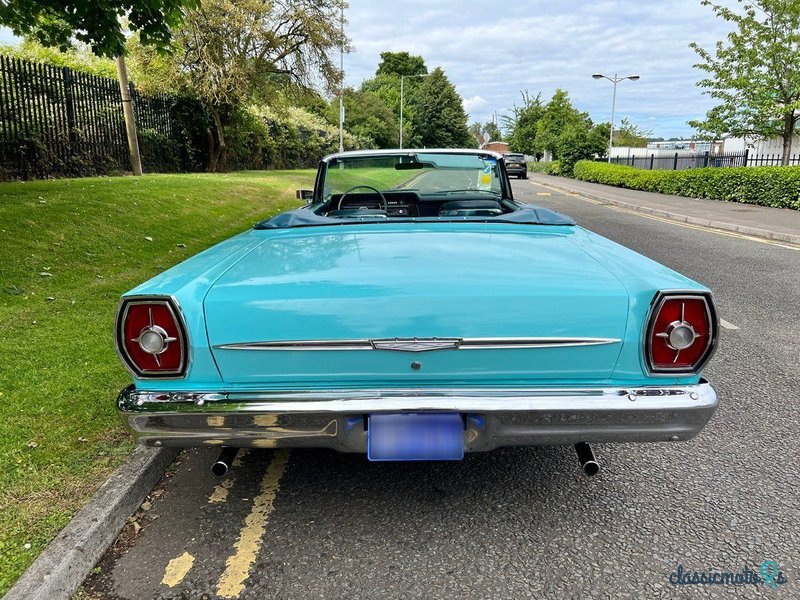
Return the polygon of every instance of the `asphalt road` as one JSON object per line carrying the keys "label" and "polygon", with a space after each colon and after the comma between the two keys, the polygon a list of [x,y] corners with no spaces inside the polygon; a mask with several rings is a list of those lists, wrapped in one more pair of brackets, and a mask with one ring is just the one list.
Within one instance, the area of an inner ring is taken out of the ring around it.
{"label": "asphalt road", "polygon": [[[188,451],[160,485],[85,586],[84,596],[95,598],[173,598],[454,597],[491,598],[800,597],[800,454],[797,447],[800,418],[797,370],[800,363],[800,250],[664,221],[600,205],[523,181],[513,182],[516,197],[569,213],[582,225],[703,282],[714,290],[722,318],[730,328],[722,330],[720,349],[706,372],[721,397],[721,407],[701,436],[687,443],[595,446],[604,471],[592,480],[580,475],[572,447],[507,449],[467,456],[462,463],[369,463],[364,457],[323,451],[249,451],[228,478],[218,481],[209,472],[214,450]],[[776,560],[788,582],[777,589],[756,585],[672,586],[668,576],[677,569],[741,572],[745,566],[755,570],[765,560]]]}

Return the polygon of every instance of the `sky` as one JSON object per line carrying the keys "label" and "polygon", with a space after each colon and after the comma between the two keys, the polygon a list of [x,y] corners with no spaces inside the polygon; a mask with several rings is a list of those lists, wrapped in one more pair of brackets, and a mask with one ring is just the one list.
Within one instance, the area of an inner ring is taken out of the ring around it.
{"label": "sky", "polygon": [[463,98],[471,121],[487,121],[521,103],[521,89],[548,99],[557,87],[568,91],[575,105],[598,122],[611,120],[612,85],[608,80],[592,80],[592,73],[642,76],[637,82],[626,80],[618,85],[616,122],[625,117],[657,137],[679,137],[692,135],[686,121],[704,116],[713,103],[695,84],[703,73],[692,67],[698,57],[688,44],[694,41],[707,48],[725,37],[731,27],[696,0],[601,0],[597,1],[519,0],[497,2],[466,0],[404,0],[398,1],[350,0],[346,28],[355,50],[345,57],[346,84],[355,86],[374,73],[382,51],[405,51],[423,56],[429,69],[440,65]]}
{"label": "sky", "polygon": [[[639,81],[624,81],[618,85],[616,123],[624,116],[656,137],[685,137],[693,133],[686,121],[703,116],[713,103],[695,84],[702,74],[692,67],[697,58],[689,43],[695,41],[708,48],[727,35],[730,26],[697,0],[599,0],[595,1],[553,0],[508,0],[501,2],[466,0],[351,0],[346,15],[346,31],[355,50],[345,57],[346,84],[354,86],[374,74],[382,51],[405,51],[423,56],[429,69],[441,66],[462,97],[471,121],[490,121],[496,112],[499,117],[521,102],[522,89],[549,99],[556,87],[568,90],[574,104],[598,122],[611,120],[612,85],[608,80],[592,80],[592,73],[642,76]],[[14,41],[7,29],[0,28],[0,44]]]}

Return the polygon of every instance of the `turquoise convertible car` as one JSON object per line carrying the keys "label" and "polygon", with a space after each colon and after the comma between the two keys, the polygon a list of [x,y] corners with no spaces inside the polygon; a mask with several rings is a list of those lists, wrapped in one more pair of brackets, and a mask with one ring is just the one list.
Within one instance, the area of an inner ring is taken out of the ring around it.
{"label": "turquoise convertible car", "polygon": [[585,473],[597,473],[591,442],[649,442],[688,440],[700,432],[717,408],[717,396],[701,375],[716,346],[718,323],[709,289],[630,250],[582,228],[566,215],[515,201],[502,155],[479,150],[385,150],[345,152],[322,159],[313,191],[298,192],[307,205],[272,218],[181,263],[122,296],[115,333],[119,355],[133,375],[133,384],[119,394],[118,409],[140,442],[154,446],[219,446],[221,453],[214,472],[225,473],[238,448],[315,447],[366,453],[370,460],[445,460],[502,446],[574,444]]}

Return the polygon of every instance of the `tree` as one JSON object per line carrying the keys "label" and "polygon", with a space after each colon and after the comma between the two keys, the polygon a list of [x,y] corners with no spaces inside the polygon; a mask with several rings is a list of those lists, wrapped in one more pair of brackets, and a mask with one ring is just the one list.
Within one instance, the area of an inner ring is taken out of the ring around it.
{"label": "tree", "polygon": [[502,132],[494,121],[487,121],[483,126],[483,132],[486,137],[490,140],[497,141],[502,141],[503,139]]}
{"label": "tree", "polygon": [[476,121],[467,128],[478,146],[489,141],[502,141],[503,139],[502,133],[497,125],[494,121],[488,121],[484,123],[478,122]]}
{"label": "tree", "polygon": [[422,75],[428,73],[423,57],[418,55],[411,55],[407,52],[387,52],[380,53],[381,59],[376,72],[376,76],[386,75],[403,76]]}
{"label": "tree", "polygon": [[339,16],[342,0],[274,0],[270,2],[259,0],[204,0],[197,8],[186,11],[185,20],[175,32],[176,50],[173,59],[173,68],[183,87],[195,93],[204,103],[213,119],[214,127],[208,129],[209,155],[209,171],[224,169],[226,150],[225,127],[230,124],[236,111],[249,102],[259,100],[267,104],[288,91],[312,89],[319,83],[333,91],[339,83],[341,74],[331,57],[332,51],[346,44],[340,33]]}
{"label": "tree", "polygon": [[468,126],[468,130],[478,145],[482,144],[487,141],[484,137],[483,128],[483,124],[477,121],[475,121]]}
{"label": "tree", "polygon": [[[345,89],[343,97],[345,110],[345,127],[351,133],[364,140],[368,146],[379,148],[391,148],[396,146],[399,138],[399,124],[393,112],[376,93],[351,89]],[[339,105],[338,97],[330,101],[326,116],[331,123],[338,123]]]}
{"label": "tree", "polygon": [[59,67],[67,67],[74,70],[112,79],[117,77],[115,62],[109,58],[96,56],[88,45],[78,41],[65,51],[61,51],[55,48],[46,47],[33,38],[26,38],[18,46],[0,46],[0,52],[5,55],[34,62],[44,63]]}
{"label": "tree", "polygon": [[652,130],[642,130],[634,124],[627,118],[623,118],[618,126],[614,128],[613,146],[632,147],[638,147],[642,148],[647,147],[648,137],[652,135]]}
{"label": "tree", "polygon": [[606,123],[594,125],[587,119],[586,121],[570,123],[560,134],[556,144],[557,150],[556,154],[561,164],[560,169],[562,174],[572,177],[574,165],[578,161],[604,155],[607,149],[607,145],[610,132],[610,123]]}
{"label": "tree", "polygon": [[145,94],[153,95],[158,93],[179,94],[188,90],[185,78],[180,72],[180,65],[175,53],[169,54],[162,52],[151,46],[145,46],[140,43],[138,34],[134,34],[126,40],[126,60],[131,77],[136,86],[137,90]]}
{"label": "tree", "polygon": [[45,46],[68,50],[74,38],[89,45],[98,56],[112,57],[125,54],[125,39],[119,17],[127,15],[127,26],[132,30],[138,32],[142,43],[166,50],[170,45],[172,29],[180,23],[183,9],[196,7],[199,0],[1,0],[0,5],[0,23],[12,29],[15,35],[33,37]]}
{"label": "tree", "polygon": [[571,126],[582,126],[586,128],[592,126],[587,114],[579,111],[572,105],[567,92],[558,88],[551,99],[545,107],[536,124],[536,135],[534,145],[537,152],[550,152],[555,159],[559,158],[559,140],[562,134]]}
{"label": "tree", "polygon": [[510,150],[541,158],[542,151],[536,145],[537,125],[542,117],[545,109],[541,101],[541,92],[533,98],[526,89],[522,93],[522,106],[518,107],[514,105],[510,115],[503,115],[502,120],[505,128],[510,131],[508,138]]}
{"label": "tree", "polygon": [[406,77],[403,83],[404,91],[404,127],[403,135],[408,145],[419,145],[419,138],[413,134],[412,127],[414,108],[414,96],[424,78],[414,76],[427,74],[428,70],[422,56],[411,55],[407,52],[381,52],[381,61],[378,66],[374,77],[363,81],[360,87],[362,92],[370,92],[376,94],[393,112],[398,122],[400,114],[400,76]]}
{"label": "tree", "polygon": [[440,67],[436,67],[421,83],[414,99],[413,128],[419,139],[419,144],[425,147],[439,147],[443,148],[468,147],[472,145],[472,137],[467,126],[467,116],[463,108],[461,98]]}
{"label": "tree", "polygon": [[694,66],[709,75],[698,82],[706,94],[720,102],[708,112],[705,120],[689,121],[693,127],[718,137],[723,133],[764,138],[781,137],[783,142],[783,164],[788,164],[792,148],[792,140],[800,115],[800,0],[737,0],[741,7],[741,12],[707,0],[702,0],[702,5],[711,6],[716,15],[734,24],[736,28],[728,37],[727,42],[717,41],[713,52],[702,48],[695,42],[690,45],[703,60]]}

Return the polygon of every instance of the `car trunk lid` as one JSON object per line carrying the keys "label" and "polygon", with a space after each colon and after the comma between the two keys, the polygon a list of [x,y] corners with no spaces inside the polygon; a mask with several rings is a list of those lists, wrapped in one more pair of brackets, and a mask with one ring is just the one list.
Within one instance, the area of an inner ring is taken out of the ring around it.
{"label": "car trunk lid", "polygon": [[280,387],[327,387],[519,384],[602,379],[611,377],[626,329],[629,296],[621,284],[599,263],[568,241],[571,228],[529,226],[508,228],[459,224],[456,228],[408,230],[364,228],[355,225],[298,232],[267,239],[216,281],[205,299],[207,330],[215,361],[225,382]]}

